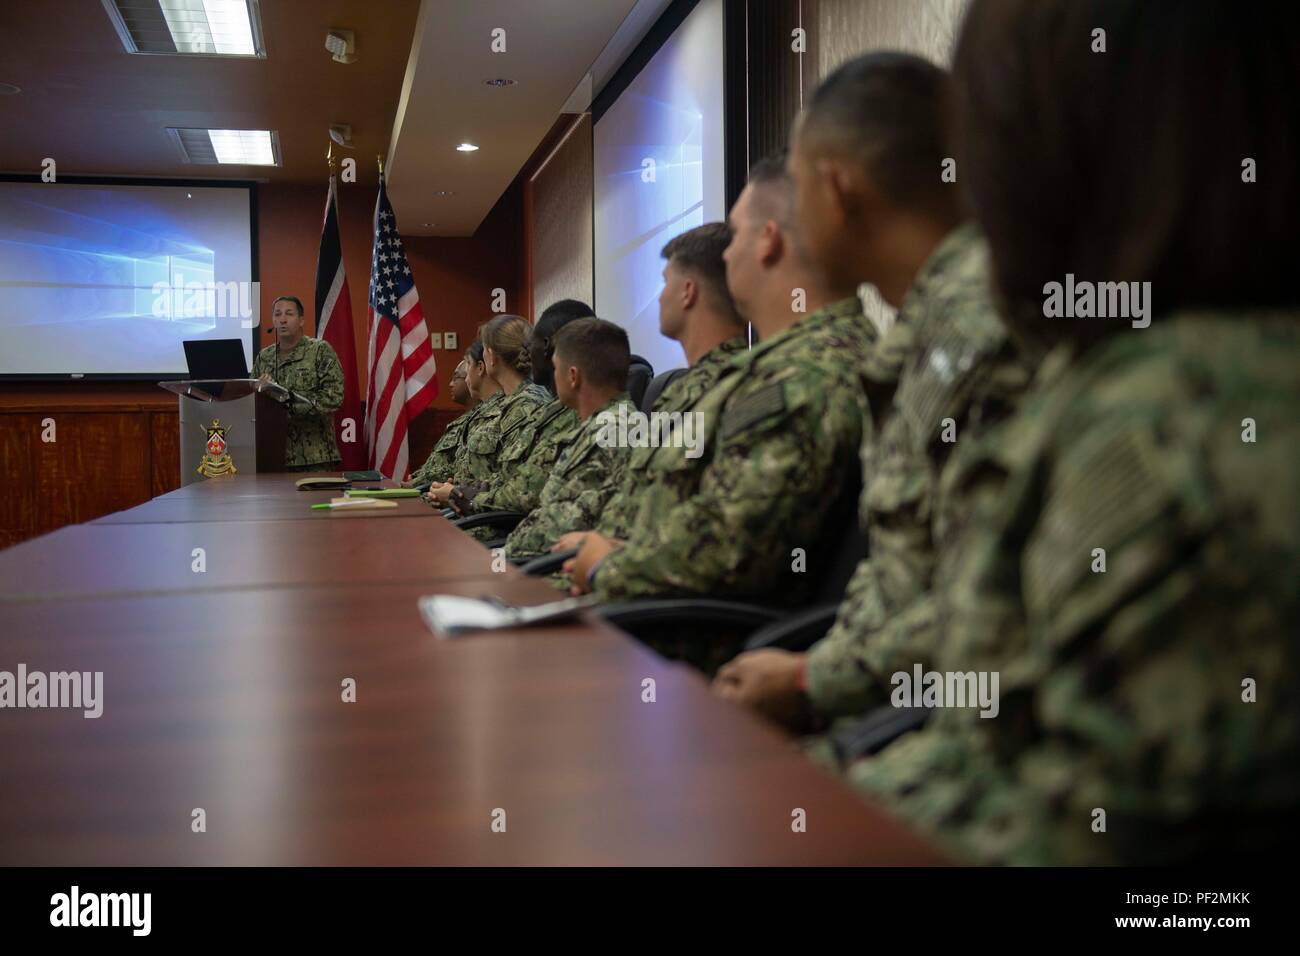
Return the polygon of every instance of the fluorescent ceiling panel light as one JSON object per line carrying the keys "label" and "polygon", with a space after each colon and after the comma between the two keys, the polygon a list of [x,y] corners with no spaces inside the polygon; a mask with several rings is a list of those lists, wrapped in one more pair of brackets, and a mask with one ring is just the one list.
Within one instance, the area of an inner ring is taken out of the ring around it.
{"label": "fluorescent ceiling panel light", "polygon": [[223,164],[256,165],[276,165],[271,132],[264,130],[244,130],[210,129],[208,133],[218,163]]}
{"label": "fluorescent ceiling panel light", "polygon": [[265,56],[261,41],[261,30],[258,0],[102,0],[126,48],[131,53],[256,57]]}

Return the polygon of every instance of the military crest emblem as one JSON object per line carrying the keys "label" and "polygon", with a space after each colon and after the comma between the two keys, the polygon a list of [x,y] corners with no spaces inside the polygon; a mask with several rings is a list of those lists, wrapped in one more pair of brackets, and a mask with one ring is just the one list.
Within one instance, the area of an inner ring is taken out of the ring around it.
{"label": "military crest emblem", "polygon": [[211,424],[204,427],[207,436],[204,455],[196,471],[202,476],[209,478],[236,474],[237,470],[229,453],[225,436],[227,429],[218,419],[214,418]]}

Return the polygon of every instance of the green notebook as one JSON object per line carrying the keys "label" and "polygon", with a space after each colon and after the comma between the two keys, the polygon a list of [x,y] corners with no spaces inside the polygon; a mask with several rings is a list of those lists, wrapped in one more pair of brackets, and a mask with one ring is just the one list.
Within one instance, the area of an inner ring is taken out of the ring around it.
{"label": "green notebook", "polygon": [[391,489],[370,490],[360,489],[349,489],[343,493],[348,497],[359,498],[399,498],[420,497],[421,493],[417,488],[393,488]]}

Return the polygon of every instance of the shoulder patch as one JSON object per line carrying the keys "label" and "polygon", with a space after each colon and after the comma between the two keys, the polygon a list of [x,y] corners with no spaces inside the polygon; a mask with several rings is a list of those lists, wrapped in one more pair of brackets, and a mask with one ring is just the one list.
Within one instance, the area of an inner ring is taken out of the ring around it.
{"label": "shoulder patch", "polygon": [[724,440],[747,429],[760,421],[784,411],[786,407],[785,392],[782,383],[776,382],[763,387],[724,412],[719,427],[719,437]]}

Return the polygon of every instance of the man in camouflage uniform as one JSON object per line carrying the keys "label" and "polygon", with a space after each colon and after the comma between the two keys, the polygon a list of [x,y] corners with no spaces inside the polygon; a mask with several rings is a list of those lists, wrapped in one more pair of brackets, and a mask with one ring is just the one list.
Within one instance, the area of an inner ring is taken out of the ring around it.
{"label": "man in camouflage uniform", "polygon": [[[642,492],[632,534],[622,548],[600,548],[601,539],[588,539],[571,567],[575,590],[589,589],[609,600],[685,595],[734,598],[795,607],[807,599],[811,587],[798,562],[797,549],[832,549],[860,488],[858,450],[871,427],[859,371],[878,338],[851,287],[831,287],[792,250],[789,236],[791,185],[780,162],[759,164],[731,214],[733,242],[727,254],[728,284],[742,314],[753,323],[762,340],[749,352],[736,356],[730,369],[696,407],[703,427],[703,454],[695,461],[683,454],[656,456],[661,470]],[[692,635],[658,649],[686,657],[708,670],[734,649],[735,635]],[[814,311],[805,318],[795,309],[803,301]]]}
{"label": "man in camouflage uniform", "polygon": [[[726,269],[723,255],[730,242],[730,229],[721,222],[704,224],[673,238],[660,253],[666,261],[663,272],[664,284],[659,301],[660,333],[681,343],[689,368],[670,382],[657,398],[652,411],[666,416],[683,416],[692,412],[699,401],[732,366],[732,358],[749,348],[744,325],[726,286]],[[631,535],[642,491],[652,480],[658,455],[680,457],[682,449],[648,444],[630,449],[621,485],[606,505],[596,525],[596,534],[621,542]],[[578,532],[561,537],[556,550],[566,550],[580,546],[589,533]],[[553,582],[566,591],[569,586],[568,575],[557,575]]]}
{"label": "man in camouflage uniform", "polygon": [[[994,308],[989,283],[987,248],[974,225],[964,225],[955,187],[936,174],[909,184],[898,175],[915,165],[942,168],[941,106],[949,80],[939,68],[908,54],[865,56],[845,66],[820,87],[797,127],[789,165],[800,195],[801,234],[828,274],[868,278],[900,312],[863,372],[881,437],[862,446],[863,487],[859,517],[870,542],[870,556],[855,570],[830,633],[806,655],[773,648],[746,652],[719,672],[715,690],[793,728],[830,717],[860,714],[888,702],[896,660],[929,662],[934,642],[931,588],[936,554],[947,543],[952,515],[961,513],[961,502],[946,502],[939,476],[956,441],[967,442],[1003,414],[1030,377]],[[863,191],[839,209],[825,209],[827,180],[837,176]],[[833,125],[844,115],[856,118],[846,130]],[[901,375],[892,403],[884,400]],[[905,297],[897,292],[902,278],[908,281]]]}
{"label": "man in camouflage uniform", "polygon": [[[1293,284],[1297,226],[1289,211],[1300,203],[1296,88],[1275,83],[1300,57],[1300,39],[1279,7],[1243,23],[1230,8],[1201,7],[1170,18],[1137,4],[1100,10],[1068,0],[975,0],[953,66],[964,117],[957,148],[968,187],[987,227],[1004,316],[1015,334],[1053,346],[1015,416],[953,456],[967,477],[992,476],[1000,493],[978,496],[958,546],[940,573],[938,674],[997,677],[995,718],[947,698],[924,727],[850,767],[849,779],[969,860],[1027,864],[1169,864],[1230,856],[1277,862],[1295,845],[1300,789],[1300,713],[1292,693],[1300,674],[1300,456],[1300,313]],[[1114,277],[1146,303],[1101,316],[1052,314],[1044,298],[1070,272],[1091,283]],[[1105,60],[1072,39],[1097,25],[1133,57]],[[1247,185],[1238,173],[1243,155],[1278,174]],[[1115,129],[1151,130],[1138,152]]]}
{"label": "man in camouflage uniform", "polygon": [[562,451],[542,491],[538,507],[511,532],[505,544],[506,555],[512,559],[544,554],[562,534],[591,529],[609,499],[621,485],[623,468],[630,449],[619,444],[616,421],[635,409],[625,391],[630,352],[626,331],[615,325],[593,317],[573,321],[557,332],[554,353],[555,383],[558,396],[582,421],[573,438]]}
{"label": "man in camouflage uniform", "polygon": [[[979,442],[992,425],[1006,416],[1027,385],[1033,370],[1008,335],[991,297],[987,247],[974,225],[957,226],[925,262],[903,304],[895,327],[908,330],[910,344],[897,393],[879,441],[863,447],[863,474],[869,476],[860,503],[860,516],[870,540],[870,555],[854,572],[830,632],[804,655],[773,648],[746,652],[722,670],[715,685],[719,693],[793,726],[807,719],[858,715],[889,704],[892,675],[919,662],[928,668],[935,649],[933,577],[938,556],[950,546],[971,505],[969,483],[959,480],[960,469],[944,472],[951,452],[959,444]],[[812,749],[833,762],[838,756],[832,738],[807,742]]]}
{"label": "man in camouflage uniform", "polygon": [[288,411],[285,457],[286,471],[328,471],[340,468],[341,460],[335,439],[334,412],[341,406],[344,393],[343,373],[337,355],[326,341],[303,335],[302,304],[294,297],[280,297],[272,305],[272,320],[276,330],[277,342],[261,350],[254,360],[252,376],[281,385],[293,393],[284,403]]}
{"label": "man in camouflage uniform", "polygon": [[442,482],[451,476],[456,452],[464,440],[479,403],[469,390],[466,380],[467,358],[463,358],[451,375],[451,389],[453,400],[469,409],[448,424],[423,465],[413,473],[403,485],[407,487],[427,486],[435,482]]}

